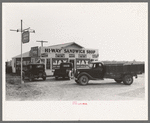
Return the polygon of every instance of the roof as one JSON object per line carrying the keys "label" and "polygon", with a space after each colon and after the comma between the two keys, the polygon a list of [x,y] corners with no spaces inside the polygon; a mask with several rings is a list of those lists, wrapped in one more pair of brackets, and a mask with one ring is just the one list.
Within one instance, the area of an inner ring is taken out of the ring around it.
{"label": "roof", "polygon": [[[71,43],[65,43],[56,45],[48,46],[50,48],[67,48],[73,46],[77,48],[85,48],[83,47],[78,44],[74,42],[69,42]],[[23,52],[22,57],[30,57],[30,51],[24,53]],[[21,53],[20,55],[15,56],[12,58],[20,58],[21,57]],[[40,48],[40,47],[39,46],[39,48]]]}
{"label": "roof", "polygon": [[27,64],[30,65],[44,65],[44,63],[29,63],[31,64]]}
{"label": "roof", "polygon": [[105,64],[101,61],[92,61],[92,63],[100,63]]}
{"label": "roof", "polygon": [[85,48],[80,45],[74,42],[69,42],[71,43],[66,43],[55,45],[49,46],[47,47],[54,48],[66,48],[73,45],[77,46],[79,48]]}
{"label": "roof", "polygon": [[[30,51],[27,51],[29,52],[22,53],[22,57],[30,57]],[[12,58],[20,58],[21,57],[21,53],[20,55],[18,55]]]}

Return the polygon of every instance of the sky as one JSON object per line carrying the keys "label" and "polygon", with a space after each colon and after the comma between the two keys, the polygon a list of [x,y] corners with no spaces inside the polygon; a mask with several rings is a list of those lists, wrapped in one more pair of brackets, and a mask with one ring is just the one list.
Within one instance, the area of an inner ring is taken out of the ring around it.
{"label": "sky", "polygon": [[30,28],[35,30],[35,33],[30,33],[30,42],[23,45],[23,53],[29,51],[32,47],[37,46],[41,46],[41,43],[35,41],[44,40],[49,42],[44,44],[44,46],[48,46],[53,45],[71,42],[75,42],[80,45],[86,48],[97,49],[99,50],[99,60],[110,60],[123,61],[121,60],[130,61],[134,60],[139,61],[145,61],[148,56],[148,20],[148,3],[133,3],[128,3],[2,3],[2,27],[3,53],[5,61],[10,60],[15,56],[21,53],[21,32],[10,31],[10,29],[21,29],[21,20],[23,20],[23,29]]}

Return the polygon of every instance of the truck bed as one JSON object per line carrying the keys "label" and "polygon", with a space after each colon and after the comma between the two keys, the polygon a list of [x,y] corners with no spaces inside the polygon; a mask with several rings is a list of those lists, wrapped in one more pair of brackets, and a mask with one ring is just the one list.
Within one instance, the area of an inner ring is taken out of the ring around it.
{"label": "truck bed", "polygon": [[137,74],[142,74],[144,71],[144,64],[133,64],[129,63],[131,64],[127,63],[129,64],[117,63],[115,64],[105,64],[104,67],[105,73],[104,71],[105,75],[104,73],[104,78],[112,78],[117,79],[118,77],[118,79],[122,77],[122,75],[127,74],[131,74],[133,76],[137,76]]}

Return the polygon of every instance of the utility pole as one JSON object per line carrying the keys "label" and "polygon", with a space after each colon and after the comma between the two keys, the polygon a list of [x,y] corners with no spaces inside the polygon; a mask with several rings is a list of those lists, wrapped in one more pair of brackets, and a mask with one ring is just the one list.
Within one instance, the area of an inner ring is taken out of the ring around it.
{"label": "utility pole", "polygon": [[25,83],[24,82],[22,79],[22,19],[21,21],[21,84]]}
{"label": "utility pole", "polygon": [[47,43],[49,41],[35,41],[37,42],[41,42],[41,46],[40,53],[40,63],[41,61],[41,51],[43,47],[43,43]]}
{"label": "utility pole", "polygon": [[41,47],[43,47],[43,43],[47,43],[49,41],[35,41],[37,42],[41,42]]}
{"label": "utility pole", "polygon": [[[23,35],[24,30],[25,31],[29,31],[30,27],[26,29],[23,30],[23,26],[22,23],[23,21],[21,19],[21,30],[17,29],[17,30],[10,29],[10,31],[22,32],[21,33],[21,72],[20,70],[21,74],[21,84],[25,83],[24,82],[22,79],[22,60],[23,62],[22,57],[22,47],[23,37],[22,39]],[[35,30],[31,30],[30,33],[35,33]]]}

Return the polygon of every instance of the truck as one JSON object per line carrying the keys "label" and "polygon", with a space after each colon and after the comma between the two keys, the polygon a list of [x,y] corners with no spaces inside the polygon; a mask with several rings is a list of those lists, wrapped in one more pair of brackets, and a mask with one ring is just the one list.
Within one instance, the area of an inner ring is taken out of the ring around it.
{"label": "truck", "polygon": [[36,77],[36,79],[41,78],[45,81],[46,79],[45,65],[41,63],[34,63],[36,64],[31,63],[27,65],[26,69],[24,69],[22,73],[23,77],[23,81],[25,78],[28,78],[30,82],[34,80]]}
{"label": "truck", "polygon": [[72,63],[61,63],[59,68],[57,69],[55,69],[54,74],[56,80],[61,77],[64,79],[67,77],[69,79],[70,79],[69,74],[69,72],[73,70],[73,66]]}
{"label": "truck", "polygon": [[131,85],[133,82],[133,77],[137,78],[138,73],[139,74],[142,74],[144,71],[144,64],[140,64],[126,63],[122,63],[104,64],[105,63],[98,61],[94,61],[96,62],[92,62],[89,66],[91,67],[84,69],[75,69],[73,73],[74,75],[74,77],[73,77],[76,83],[82,85],[87,85],[90,79],[91,80],[104,80],[104,78],[114,79],[117,83],[121,83],[122,82],[126,85]]}

